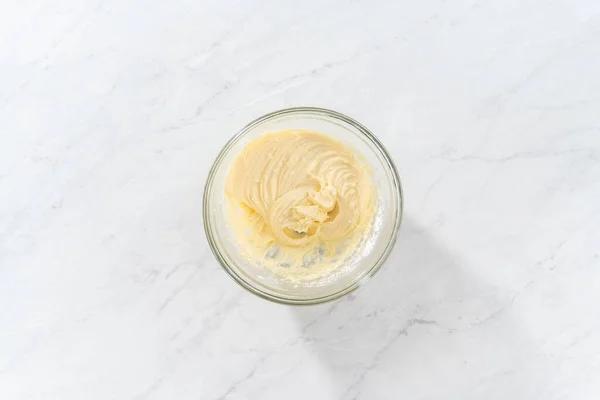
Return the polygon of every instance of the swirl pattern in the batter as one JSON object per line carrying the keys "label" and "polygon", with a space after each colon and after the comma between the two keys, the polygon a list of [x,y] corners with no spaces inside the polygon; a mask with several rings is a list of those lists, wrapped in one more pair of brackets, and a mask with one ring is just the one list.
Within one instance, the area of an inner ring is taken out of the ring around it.
{"label": "swirl pattern in the batter", "polygon": [[[266,134],[250,142],[235,159],[227,175],[225,189],[230,203],[243,207],[247,226],[251,226],[250,239],[256,246],[274,245],[297,248],[313,247],[321,243],[327,247],[350,237],[369,223],[373,214],[373,189],[367,168],[361,160],[341,143],[317,132],[298,130],[289,130]],[[237,218],[232,218],[235,225]]]}

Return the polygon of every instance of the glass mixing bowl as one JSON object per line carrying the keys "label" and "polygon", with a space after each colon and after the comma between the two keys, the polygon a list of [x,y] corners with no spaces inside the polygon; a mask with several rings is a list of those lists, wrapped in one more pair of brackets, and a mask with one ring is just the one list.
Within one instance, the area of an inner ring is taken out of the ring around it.
{"label": "glass mixing bowl", "polygon": [[[317,304],[333,300],[351,292],[362,285],[377,272],[389,254],[396,240],[401,223],[403,199],[400,179],[391,157],[377,138],[363,125],[351,118],[337,112],[321,108],[301,107],[272,112],[249,123],[226,144],[217,157],[209,173],[204,191],[203,212],[204,226],[210,247],[216,258],[227,273],[240,285],[251,292],[266,299],[284,304],[303,305]],[[249,142],[265,133],[291,129],[301,129],[319,132],[337,140],[356,153],[370,169],[372,183],[376,193],[376,209],[368,236],[341,267],[318,279],[302,282],[286,280],[266,268],[261,268],[244,257],[235,233],[228,223],[231,214],[225,192],[225,178],[234,159]]]}

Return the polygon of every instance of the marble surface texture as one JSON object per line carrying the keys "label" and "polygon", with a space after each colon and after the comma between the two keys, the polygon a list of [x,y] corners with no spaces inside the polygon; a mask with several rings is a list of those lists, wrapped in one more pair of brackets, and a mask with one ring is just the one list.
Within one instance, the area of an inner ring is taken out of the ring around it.
{"label": "marble surface texture", "polygon": [[[600,384],[600,2],[593,0],[256,1],[154,0],[6,0],[0,6],[0,400],[309,399],[599,399]],[[366,286],[341,301],[308,308],[285,307],[262,300],[240,289],[220,268],[208,248],[202,225],[201,205],[204,182],[213,159],[230,136],[252,118],[277,109],[301,105],[321,106],[344,112],[368,126],[386,144],[399,169],[405,189],[405,217],[397,246],[381,271]]]}

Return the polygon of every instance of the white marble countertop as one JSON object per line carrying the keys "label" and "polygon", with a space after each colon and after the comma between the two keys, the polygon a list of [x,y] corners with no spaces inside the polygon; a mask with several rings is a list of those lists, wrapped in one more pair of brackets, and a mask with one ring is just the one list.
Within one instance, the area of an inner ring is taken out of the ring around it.
{"label": "white marble countertop", "polygon": [[[598,399],[600,392],[600,2],[591,0],[276,1],[229,1],[8,0],[0,6],[0,399],[138,399],[288,399]],[[201,205],[204,182],[213,159],[230,136],[249,120],[275,109],[310,104],[344,112],[367,125],[387,145],[400,171],[405,191],[405,217],[398,244],[382,270],[363,288],[343,300],[317,307],[295,308],[269,303],[242,290],[222,271],[209,251],[202,226]]]}

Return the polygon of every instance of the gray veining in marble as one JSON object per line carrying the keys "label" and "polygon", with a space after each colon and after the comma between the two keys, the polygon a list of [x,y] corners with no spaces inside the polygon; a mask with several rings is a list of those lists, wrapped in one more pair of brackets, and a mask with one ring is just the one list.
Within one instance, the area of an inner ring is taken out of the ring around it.
{"label": "gray veining in marble", "polygon": [[[600,2],[589,0],[263,1],[7,0],[0,7],[0,399],[129,399],[136,400],[191,399],[215,400],[374,399],[597,399],[600,395]],[[365,287],[340,301],[308,309],[274,305],[246,293],[223,273],[209,251],[202,227],[202,190],[211,162],[227,139],[249,120],[276,109],[300,105],[322,106],[349,114],[372,129],[390,150],[402,175],[406,199],[405,218],[398,244],[382,270]]]}

